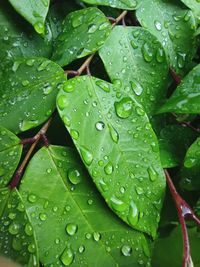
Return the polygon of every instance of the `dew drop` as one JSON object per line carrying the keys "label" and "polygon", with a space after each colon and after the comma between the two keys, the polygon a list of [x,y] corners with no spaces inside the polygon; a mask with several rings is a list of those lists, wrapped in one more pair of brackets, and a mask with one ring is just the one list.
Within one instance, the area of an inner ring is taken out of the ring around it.
{"label": "dew drop", "polygon": [[20,228],[19,224],[18,224],[14,222],[10,224],[8,229],[9,233],[13,235],[17,235],[19,232],[19,228]]}
{"label": "dew drop", "polygon": [[101,121],[100,121],[96,123],[95,126],[98,131],[102,131],[105,127],[105,124]]}
{"label": "dew drop", "polygon": [[131,226],[133,226],[137,225],[138,221],[138,216],[139,214],[138,209],[136,205],[132,200],[129,208],[129,213],[127,217],[127,219]]}
{"label": "dew drop", "polygon": [[127,118],[131,115],[133,108],[133,103],[131,98],[127,97],[124,98],[120,101],[119,102],[115,102],[115,110],[118,117],[123,118]]}
{"label": "dew drop", "polygon": [[79,184],[81,181],[81,176],[80,172],[76,169],[69,169],[68,172],[68,178],[71,183],[75,185]]}
{"label": "dew drop", "polygon": [[81,147],[80,150],[81,155],[84,161],[88,166],[91,165],[91,164],[93,160],[93,156],[91,152],[86,148],[85,147]]}
{"label": "dew drop", "polygon": [[111,162],[108,162],[106,166],[105,165],[104,170],[107,175],[111,175],[113,172],[114,168]]}
{"label": "dew drop", "polygon": [[64,266],[68,266],[72,263],[74,259],[74,255],[73,251],[69,248],[67,247],[63,252],[60,258],[61,261]]}
{"label": "dew drop", "polygon": [[148,168],[148,172],[150,180],[153,182],[157,179],[158,176],[157,173],[153,167],[152,166]]}
{"label": "dew drop", "polygon": [[72,236],[76,233],[78,229],[77,225],[70,223],[68,224],[67,224],[66,229],[67,235],[68,233],[71,237]]}
{"label": "dew drop", "polygon": [[123,245],[121,249],[122,254],[125,256],[131,256],[132,252],[132,248],[128,245]]}
{"label": "dew drop", "polygon": [[121,212],[126,210],[126,208],[127,208],[125,203],[121,200],[115,196],[114,196],[110,199],[111,207],[116,211]]}

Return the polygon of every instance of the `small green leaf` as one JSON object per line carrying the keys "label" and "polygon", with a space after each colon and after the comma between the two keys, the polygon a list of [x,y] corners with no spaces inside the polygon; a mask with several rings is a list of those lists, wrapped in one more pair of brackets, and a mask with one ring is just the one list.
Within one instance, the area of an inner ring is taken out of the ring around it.
{"label": "small green leaf", "polygon": [[200,190],[200,181],[199,177],[200,169],[200,138],[197,138],[195,142],[191,145],[187,151],[184,161],[184,165],[181,171],[181,175],[182,179],[181,180],[181,187],[187,190]]}
{"label": "small green leaf", "polygon": [[11,132],[6,129],[5,128],[0,126],[0,187],[3,187],[7,185],[15,170],[20,160],[22,151],[22,146],[20,143],[20,139]]}
{"label": "small green leaf", "polygon": [[33,228],[30,222],[20,195],[16,189],[9,192],[8,189],[0,189],[0,210],[1,214],[0,221],[1,226],[0,231],[0,246],[1,254],[25,266],[30,267],[39,267],[38,251]]}
{"label": "small green leaf", "polygon": [[111,24],[105,16],[99,9],[95,8],[89,8],[77,11],[76,11],[69,14],[66,18],[63,23],[63,28],[62,32],[58,37],[55,42],[55,48],[52,59],[58,63],[62,66],[64,66],[76,59],[84,57],[98,50],[104,43],[110,33],[111,29]]}
{"label": "small green leaf", "polygon": [[0,7],[0,56],[1,64],[4,63],[5,59],[12,59],[18,57],[30,57],[39,56],[48,57],[50,56],[52,47],[48,35],[45,35],[44,39],[36,33],[32,27],[21,18],[13,9],[10,5],[7,0],[1,0]]}
{"label": "small green leaf", "polygon": [[138,7],[141,2],[141,0],[84,0],[82,1],[91,4],[99,5],[108,6],[115,8],[130,10],[134,10],[138,8]]}
{"label": "small green leaf", "polygon": [[180,114],[195,114],[200,112],[200,64],[199,64],[183,79],[181,83],[176,89],[172,95],[166,103],[159,109],[158,113],[171,112],[177,113]]}
{"label": "small green leaf", "polygon": [[10,4],[11,3],[18,13],[22,15],[29,23],[33,25],[37,33],[38,32],[40,34],[44,34],[45,29],[45,25],[44,25],[46,17],[49,7],[50,0],[9,0]]}
{"label": "small green leaf", "polygon": [[132,91],[135,95],[136,100],[143,105],[147,113],[153,113],[158,106],[160,106],[165,97],[166,91],[166,80],[168,73],[168,65],[166,59],[165,53],[161,45],[153,35],[146,30],[138,27],[129,27],[117,26],[112,30],[111,34],[99,52],[101,58],[104,64],[110,78],[113,83],[121,83],[121,85],[127,92]]}
{"label": "small green leaf", "polygon": [[157,140],[146,115],[144,111],[138,103],[129,95],[124,92],[120,84],[118,87],[96,78],[87,76],[82,77],[69,80],[64,89],[60,91],[57,100],[58,109],[61,117],[71,135],[76,146],[96,185],[111,209],[127,223],[134,228],[145,232],[155,237],[165,186],[165,180],[161,166],[159,155],[159,150]]}
{"label": "small green leaf", "polygon": [[64,72],[57,64],[46,59],[40,58],[29,58],[27,59],[20,59],[5,67],[1,75],[0,92],[1,103],[0,104],[0,124],[12,131],[16,133],[22,132],[37,126],[46,120],[51,115],[54,110],[56,105],[56,101],[55,99],[59,89],[62,87],[65,80]]}
{"label": "small green leaf", "polygon": [[172,168],[181,164],[184,158],[186,152],[189,147],[192,143],[196,139],[197,135],[195,132],[188,128],[180,125],[174,124],[173,124],[165,126],[158,135],[159,144],[160,150],[160,154],[162,166],[164,168]]}
{"label": "small green leaf", "polygon": [[198,0],[181,0],[182,2],[192,10],[199,20],[200,22],[200,1]]}
{"label": "small green leaf", "polygon": [[133,230],[118,219],[106,206],[103,200],[94,187],[87,174],[80,164],[80,160],[75,151],[69,148],[54,146],[47,148],[43,148],[37,152],[31,161],[23,178],[23,182],[20,187],[20,191],[23,197],[27,211],[35,230],[39,248],[40,260],[44,266],[85,266],[92,267],[111,266],[115,267],[120,266],[128,266],[139,267],[141,263],[146,265],[148,263],[150,254],[147,241],[144,234]]}
{"label": "small green leaf", "polygon": [[150,30],[158,39],[162,44],[168,56],[171,67],[179,74],[184,74],[189,70],[190,64],[192,60],[195,55],[197,46],[195,36],[196,24],[195,19],[193,13],[177,1],[171,0],[166,1],[158,0],[147,0],[143,1],[136,13],[138,19],[142,26]]}

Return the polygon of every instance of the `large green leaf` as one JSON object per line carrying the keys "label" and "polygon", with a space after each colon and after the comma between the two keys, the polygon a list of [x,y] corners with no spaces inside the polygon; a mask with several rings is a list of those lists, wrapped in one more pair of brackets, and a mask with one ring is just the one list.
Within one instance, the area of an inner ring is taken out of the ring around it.
{"label": "large green leaf", "polygon": [[192,10],[193,10],[194,14],[196,15],[199,20],[200,20],[200,1],[198,0],[181,0],[182,2]]}
{"label": "large green leaf", "polygon": [[1,223],[0,232],[0,254],[5,256],[21,264],[25,267],[39,267],[38,255],[38,251],[34,233],[32,225],[31,225],[28,217],[23,203],[20,195],[16,189],[12,190],[11,192],[6,189],[0,189],[0,225]]}
{"label": "large green leaf", "polygon": [[22,15],[28,22],[32,24],[37,32],[41,34],[42,33],[44,33],[45,29],[45,25],[44,25],[49,6],[50,0],[9,0],[10,4],[11,3],[18,13]]}
{"label": "large green leaf", "polygon": [[190,63],[194,56],[196,51],[196,39],[194,35],[196,27],[195,19],[193,13],[183,6],[179,1],[169,0],[164,1],[162,0],[147,0],[143,1],[136,13],[138,19],[142,26],[148,29],[159,39],[163,46],[168,56],[171,67],[178,73],[181,74],[185,73],[189,68]]}
{"label": "large green leaf", "polygon": [[200,64],[199,64],[183,79],[181,83],[176,89],[172,95],[166,103],[159,109],[159,113],[168,112],[173,112],[183,114],[192,114],[199,113],[200,111]]}
{"label": "large green leaf", "polygon": [[20,59],[14,62],[12,66],[10,64],[4,68],[1,75],[0,92],[1,103],[0,104],[0,124],[12,131],[16,133],[30,129],[44,122],[51,114],[55,108],[56,103],[55,99],[59,89],[63,84],[66,78],[65,78],[63,70],[55,63],[43,58],[30,58],[26,59]]}
{"label": "large green leaf", "polygon": [[115,8],[130,10],[132,10],[137,9],[139,5],[141,2],[141,0],[84,0],[82,1],[90,4],[101,5],[109,6]]}
{"label": "large green leaf", "polygon": [[182,176],[181,185],[182,187],[187,190],[200,190],[200,181],[199,177],[200,169],[200,138],[197,138],[195,142],[191,145],[187,151],[184,161],[184,165],[181,171],[181,178]]}
{"label": "large green leaf", "polygon": [[147,242],[143,234],[133,230],[120,221],[106,206],[103,200],[99,194],[95,189],[87,174],[80,164],[80,160],[77,156],[74,150],[68,148],[55,146],[51,146],[48,148],[42,148],[34,157],[31,161],[23,178],[23,181],[20,187],[20,191],[23,197],[27,211],[30,217],[35,230],[39,248],[40,260],[44,266],[96,266],[133,266],[147,265],[149,254],[149,250]]}
{"label": "large green leaf", "polygon": [[40,56],[49,57],[51,52],[52,47],[47,34],[44,39],[37,34],[32,27],[21,18],[12,8],[9,3],[5,0],[1,0],[0,7],[0,59],[2,64],[6,58],[11,59],[9,58],[14,58],[22,56],[29,57],[36,56]]}
{"label": "large green leaf", "polygon": [[134,228],[150,234],[155,237],[156,233],[165,185],[165,181],[159,157],[159,150],[156,137],[145,113],[139,104],[132,98],[130,92],[128,96],[121,88],[121,84],[117,87],[97,78],[86,76],[70,79],[66,85],[65,90],[61,90],[58,96],[57,104],[60,115],[70,133],[77,148],[94,181],[110,207],[126,222]]}
{"label": "large green leaf", "polygon": [[63,23],[63,28],[62,32],[58,37],[55,42],[54,51],[52,59],[58,63],[62,66],[64,66],[76,59],[84,57],[98,50],[103,44],[110,33],[111,29],[111,25],[108,20],[105,16],[99,9],[95,8],[89,8],[73,12],[68,15],[67,16]]}
{"label": "large green leaf", "polygon": [[143,105],[147,113],[152,113],[163,101],[166,94],[166,80],[168,72],[168,65],[166,59],[165,53],[161,45],[153,35],[146,30],[139,27],[128,27],[118,26],[113,29],[111,34],[99,52],[101,58],[104,64],[110,78],[113,83],[121,83],[127,92],[129,91],[133,91],[137,100]]}
{"label": "large green leaf", "polygon": [[[181,266],[182,254],[182,240],[181,229],[180,227],[176,227],[170,234],[169,236],[157,239],[154,250],[154,254],[152,262],[152,266],[155,267],[161,267],[168,266],[179,267]],[[196,228],[190,228],[192,229],[188,229],[189,238],[190,240],[191,252],[193,263],[195,265],[189,265],[191,266],[200,267],[200,257],[199,252],[200,242],[199,233],[198,233]]]}
{"label": "large green leaf", "polygon": [[20,143],[20,139],[12,133],[6,129],[0,126],[0,187],[3,187],[7,185],[15,170],[20,160],[21,155],[22,151],[22,146]]}

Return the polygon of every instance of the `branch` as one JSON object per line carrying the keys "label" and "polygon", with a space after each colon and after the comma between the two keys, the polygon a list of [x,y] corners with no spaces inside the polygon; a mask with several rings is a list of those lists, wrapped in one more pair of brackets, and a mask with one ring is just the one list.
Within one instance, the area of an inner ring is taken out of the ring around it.
{"label": "branch", "polygon": [[[83,73],[83,71],[87,70],[87,72],[90,76],[91,75],[90,72],[89,66],[92,60],[95,55],[95,53],[94,53],[88,57],[77,71],[70,70],[66,70],[65,73],[66,75],[79,76]],[[112,20],[114,20],[113,24],[112,25],[113,27],[117,24],[122,20],[124,20],[125,16],[127,15],[128,11],[124,11],[115,19],[112,18]],[[108,17],[108,19],[111,19],[111,17]]]}
{"label": "branch", "polygon": [[34,150],[41,138],[43,139],[46,146],[49,146],[48,141],[45,135],[51,123],[52,119],[52,116],[44,125],[40,130],[33,138],[29,138],[21,141],[22,144],[26,144],[32,142],[32,144],[25,157],[21,164],[15,173],[9,185],[10,188],[12,189],[18,186],[19,183],[21,179],[21,177],[28,162]]}
{"label": "branch", "polygon": [[200,220],[197,218],[192,209],[184,199],[180,196],[175,187],[169,174],[167,170],[164,170],[165,172],[167,183],[169,187],[170,191],[175,203],[178,213],[178,215],[181,227],[183,238],[183,258],[182,267],[187,267],[189,264],[191,260],[190,249],[189,239],[188,236],[187,227],[185,221],[187,219],[193,220],[200,228]]}

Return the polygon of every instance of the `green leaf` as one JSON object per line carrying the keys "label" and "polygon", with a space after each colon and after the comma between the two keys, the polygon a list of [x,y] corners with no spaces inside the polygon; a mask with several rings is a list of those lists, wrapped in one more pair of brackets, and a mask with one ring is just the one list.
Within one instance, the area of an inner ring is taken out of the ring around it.
{"label": "green leaf", "polygon": [[200,64],[193,68],[193,69],[182,81],[181,83],[176,89],[172,95],[166,103],[159,109],[158,113],[168,112],[172,112],[180,114],[195,114],[200,112],[200,104],[199,106],[200,100]]}
{"label": "green leaf", "polygon": [[187,151],[184,161],[184,165],[181,171],[181,175],[182,179],[181,180],[181,187],[187,190],[200,190],[200,181],[199,177],[200,167],[200,138],[197,138],[195,142],[191,145]]}
{"label": "green leaf", "polygon": [[[163,238],[159,238],[155,244],[154,253],[152,264],[153,267],[160,267],[167,266],[180,267],[182,259],[182,241],[181,228],[176,226],[169,236]],[[188,231],[190,242],[192,258],[195,267],[200,267],[200,259],[199,252],[200,240],[199,235],[195,227],[190,229],[188,229]]]}
{"label": "green leaf", "polygon": [[52,59],[62,66],[64,66],[68,64],[77,58],[81,58],[93,53],[99,49],[104,43],[110,33],[111,29],[111,25],[108,20],[105,16],[99,9],[95,8],[89,8],[77,11],[76,11],[69,14],[66,18],[63,23],[63,28],[62,32],[58,37],[55,42],[55,48]]}
{"label": "green leaf", "polygon": [[45,30],[45,25],[44,25],[46,17],[49,7],[50,0],[9,0],[9,1],[19,14],[21,14],[29,23],[33,25],[37,33],[38,32],[40,34],[44,34]]}
{"label": "green leaf", "polygon": [[181,0],[182,2],[194,12],[195,16],[197,16],[197,17],[200,21],[200,1],[196,0]]}
{"label": "green leaf", "polygon": [[189,128],[179,125],[175,124],[165,126],[158,135],[159,144],[160,150],[160,154],[162,166],[164,168],[172,168],[181,164],[184,158],[186,152],[189,147],[196,138],[197,134]]}
{"label": "green leaf", "polygon": [[196,52],[196,39],[194,35],[196,28],[196,24],[194,16],[192,12],[187,9],[181,4],[176,1],[172,0],[163,1],[161,0],[147,0],[143,1],[136,13],[138,19],[141,25],[146,28],[150,30],[158,39],[162,44],[168,56],[171,67],[179,74],[183,74],[189,70],[190,64]]}
{"label": "green leaf", "polygon": [[66,78],[65,78],[63,70],[55,63],[43,58],[29,58],[27,59],[21,59],[14,62],[12,66],[10,64],[4,68],[1,76],[0,91],[0,97],[2,100],[0,104],[0,124],[12,131],[16,133],[35,127],[43,122],[51,115],[55,108],[56,103],[55,99],[59,89],[63,84]]}
{"label": "green leaf", "polygon": [[159,151],[156,137],[145,113],[141,107],[130,95],[124,94],[120,84],[118,87],[96,78],[87,76],[82,77],[69,80],[66,85],[65,90],[61,90],[57,99],[57,105],[61,117],[71,135],[76,146],[96,185],[110,207],[117,215],[134,228],[145,232],[155,237],[165,186],[165,180],[161,166],[159,156]]}
{"label": "green leaf", "polygon": [[35,230],[39,248],[40,260],[44,266],[102,266],[141,266],[140,264],[147,264],[149,255],[149,248],[145,236],[141,233],[133,230],[120,221],[106,206],[103,200],[99,194],[95,189],[87,174],[80,164],[75,151],[69,148],[54,146],[47,148],[43,148],[37,152],[31,161],[23,178],[23,182],[20,187],[20,191],[23,197],[27,211],[30,217]]}
{"label": "green leaf", "polygon": [[39,267],[38,252],[35,236],[32,225],[31,225],[28,217],[23,203],[20,195],[16,189],[9,192],[8,189],[0,189],[0,210],[1,214],[0,221],[1,226],[0,231],[0,246],[1,254],[11,259],[12,259],[26,267]]}
{"label": "green leaf", "polygon": [[17,167],[21,157],[22,150],[22,146],[20,143],[20,139],[11,132],[6,129],[5,128],[0,126],[0,187],[3,187],[7,185],[9,181]]}
{"label": "green leaf", "polygon": [[52,47],[47,34],[44,39],[37,34],[28,23],[25,22],[12,8],[9,3],[5,0],[1,0],[0,7],[0,56],[1,64],[4,63],[5,59],[10,59],[23,56],[28,57],[41,56],[48,57],[50,56]]}
{"label": "green leaf", "polygon": [[166,59],[165,53],[161,45],[153,35],[146,30],[139,27],[128,27],[118,26],[113,29],[111,34],[99,52],[101,59],[102,59],[108,74],[113,83],[121,83],[123,88],[127,91],[133,91],[135,95],[136,100],[143,105],[147,113],[153,113],[158,106],[160,106],[164,99],[166,94],[166,80],[168,73],[168,65]]}
{"label": "green leaf", "polygon": [[138,7],[141,2],[141,0],[84,0],[82,1],[91,4],[99,5],[108,6],[115,8],[130,10],[134,10],[138,8]]}

